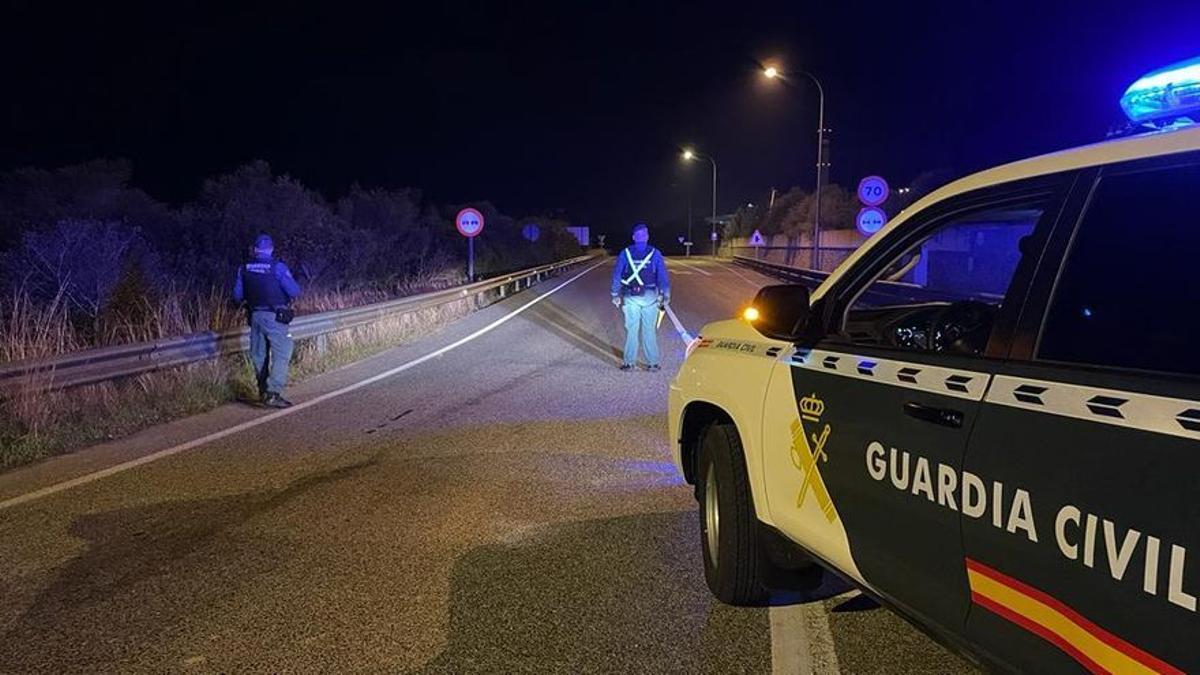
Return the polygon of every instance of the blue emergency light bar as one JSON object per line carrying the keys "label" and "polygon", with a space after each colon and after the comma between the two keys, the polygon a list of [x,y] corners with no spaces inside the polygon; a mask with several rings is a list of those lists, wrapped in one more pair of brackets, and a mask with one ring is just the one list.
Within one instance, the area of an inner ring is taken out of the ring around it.
{"label": "blue emergency light bar", "polygon": [[1127,88],[1119,103],[1132,123],[1159,122],[1168,124],[1183,117],[1194,116],[1200,117],[1200,57],[1171,65],[1144,75]]}

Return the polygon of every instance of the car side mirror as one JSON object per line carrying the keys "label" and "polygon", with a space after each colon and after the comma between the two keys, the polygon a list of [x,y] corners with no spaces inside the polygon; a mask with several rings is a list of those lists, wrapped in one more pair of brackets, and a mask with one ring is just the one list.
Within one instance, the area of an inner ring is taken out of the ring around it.
{"label": "car side mirror", "polygon": [[800,339],[810,313],[810,301],[809,290],[806,286],[798,284],[785,284],[762,287],[753,301],[752,307],[757,311],[757,317],[750,322],[763,335],[770,338],[794,342]]}

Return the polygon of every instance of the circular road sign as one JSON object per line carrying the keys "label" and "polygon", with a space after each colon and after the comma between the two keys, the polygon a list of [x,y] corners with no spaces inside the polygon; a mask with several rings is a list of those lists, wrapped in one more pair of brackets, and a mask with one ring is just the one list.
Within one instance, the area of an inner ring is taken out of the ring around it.
{"label": "circular road sign", "polygon": [[540,227],[536,224],[531,223],[525,225],[522,229],[522,236],[527,240],[531,242],[536,242],[540,237]]}
{"label": "circular road sign", "polygon": [[858,198],[864,205],[873,207],[878,206],[887,200],[889,193],[889,187],[885,179],[879,176],[868,176],[860,181],[857,191]]}
{"label": "circular road sign", "polygon": [[864,235],[869,236],[879,231],[887,221],[886,213],[880,208],[873,206],[868,206],[861,209],[858,213],[856,219],[856,225],[858,230]]}
{"label": "circular road sign", "polygon": [[472,238],[480,234],[484,226],[484,218],[480,211],[476,209],[468,207],[463,209],[457,214],[455,222],[458,230],[465,237]]}

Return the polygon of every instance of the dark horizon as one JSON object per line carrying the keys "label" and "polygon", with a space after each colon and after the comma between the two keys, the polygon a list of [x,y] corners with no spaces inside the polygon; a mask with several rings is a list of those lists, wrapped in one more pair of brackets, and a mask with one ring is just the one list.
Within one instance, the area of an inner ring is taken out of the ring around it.
{"label": "dark horizon", "polygon": [[994,164],[1101,139],[1121,117],[1117,101],[1125,86],[1146,71],[1199,54],[1200,7],[1179,2],[1136,13],[1118,3],[1023,3],[994,12],[971,4],[838,8],[776,4],[608,8],[545,4],[369,9],[346,6],[301,10],[258,4],[214,11],[194,2],[116,9],[90,5],[68,11],[17,1],[7,5],[3,45],[11,80],[4,105],[7,137],[0,147],[0,171],[29,165],[48,168],[104,157],[132,160],[136,185],[173,204],[193,197],[202,179],[259,158],[333,198],[353,184],[419,188],[439,203],[487,200],[513,215],[561,210],[599,232],[624,232],[634,220],[672,226],[685,220],[689,180],[697,219],[707,215],[710,201],[708,165],[682,166],[677,150],[687,143],[718,158],[720,212],[765,195],[770,188],[812,187],[817,103],[814,88],[802,79],[790,91],[770,86],[757,73],[763,61],[814,71],[826,85],[827,126],[832,128],[831,181],[851,188],[864,174],[879,173],[901,186],[926,169],[962,174]]}

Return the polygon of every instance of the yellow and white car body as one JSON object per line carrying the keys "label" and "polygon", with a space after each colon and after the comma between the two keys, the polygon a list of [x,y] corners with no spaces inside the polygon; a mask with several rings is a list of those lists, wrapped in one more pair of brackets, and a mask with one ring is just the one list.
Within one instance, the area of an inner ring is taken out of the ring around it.
{"label": "yellow and white car body", "polygon": [[944,640],[998,669],[1113,672],[1177,672],[1200,668],[1200,613],[1200,365],[1195,272],[1185,261],[1200,254],[1200,173],[1200,126],[1191,125],[1122,138],[1000,166],[945,185],[899,213],[813,290],[806,328],[788,340],[767,338],[754,322],[737,318],[706,325],[669,389],[669,433],[679,470],[701,493],[705,483],[697,454],[705,428],[722,423],[736,431],[756,521]]}

